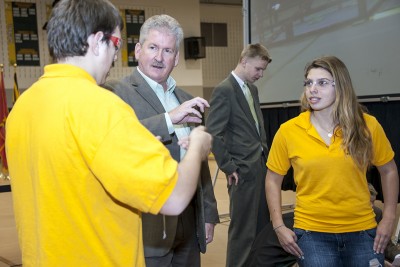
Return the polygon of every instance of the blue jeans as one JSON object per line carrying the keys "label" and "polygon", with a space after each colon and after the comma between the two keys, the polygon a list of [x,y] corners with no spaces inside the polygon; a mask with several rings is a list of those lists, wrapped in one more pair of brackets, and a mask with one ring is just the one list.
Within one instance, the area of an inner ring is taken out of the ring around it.
{"label": "blue jeans", "polygon": [[369,267],[369,261],[376,258],[383,267],[384,265],[384,254],[374,254],[373,247],[374,240],[376,233],[376,228],[362,231],[337,234],[308,231],[296,228],[295,227],[294,231],[298,239],[297,243],[303,252],[305,258],[297,260],[300,267]]}

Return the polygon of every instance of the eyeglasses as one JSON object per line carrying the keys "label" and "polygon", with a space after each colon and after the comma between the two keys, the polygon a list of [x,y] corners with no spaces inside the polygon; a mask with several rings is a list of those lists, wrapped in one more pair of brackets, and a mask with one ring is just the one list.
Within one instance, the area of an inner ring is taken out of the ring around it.
{"label": "eyeglasses", "polygon": [[116,52],[119,51],[122,45],[122,39],[118,37],[114,36],[110,36],[110,39],[113,44],[115,48]]}
{"label": "eyeglasses", "polygon": [[317,88],[322,89],[326,88],[330,85],[334,86],[335,84],[335,82],[328,79],[324,79],[325,78],[321,79],[317,79],[316,81],[310,80],[308,80],[304,81],[303,86],[308,89],[311,89],[313,86],[314,84]]}

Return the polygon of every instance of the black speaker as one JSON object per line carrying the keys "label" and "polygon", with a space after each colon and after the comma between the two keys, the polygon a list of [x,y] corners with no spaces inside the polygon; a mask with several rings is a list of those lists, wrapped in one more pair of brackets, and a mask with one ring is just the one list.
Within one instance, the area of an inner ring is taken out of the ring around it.
{"label": "black speaker", "polygon": [[185,59],[197,59],[204,58],[206,57],[205,42],[205,37],[190,37],[184,39],[185,57]]}

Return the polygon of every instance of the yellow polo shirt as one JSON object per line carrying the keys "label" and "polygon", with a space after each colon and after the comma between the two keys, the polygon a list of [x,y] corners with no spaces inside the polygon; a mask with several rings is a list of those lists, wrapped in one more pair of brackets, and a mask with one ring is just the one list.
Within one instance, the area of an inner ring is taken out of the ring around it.
{"label": "yellow polo shirt", "polygon": [[141,212],[158,213],[174,188],[177,178],[177,162],[172,159],[167,149],[146,129],[139,122],[132,109],[116,95],[96,85],[95,80],[84,70],[70,65],[57,64],[46,66],[44,75],[19,97],[7,120],[7,130],[6,145],[16,222],[22,254],[23,266],[145,266],[142,239]]}
{"label": "yellow polo shirt", "polygon": [[[268,156],[267,167],[278,174],[285,175],[290,167],[293,166],[295,184],[297,185],[296,194],[295,220],[294,227],[302,229],[321,232],[336,233],[359,231],[372,228],[376,226],[375,216],[372,210],[366,176],[366,169],[360,170],[350,156],[346,155],[341,147],[342,141],[339,130],[331,139],[331,145],[326,145],[310,122],[310,112],[307,111],[281,125],[274,138],[272,146]],[[373,116],[364,114],[364,118],[371,133],[373,144],[373,159],[372,164],[378,166],[386,164],[394,158],[394,153],[382,127]]]}

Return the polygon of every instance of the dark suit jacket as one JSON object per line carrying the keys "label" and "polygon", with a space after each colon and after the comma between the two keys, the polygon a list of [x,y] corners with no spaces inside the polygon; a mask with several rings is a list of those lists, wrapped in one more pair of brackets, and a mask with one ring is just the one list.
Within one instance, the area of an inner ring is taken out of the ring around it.
{"label": "dark suit jacket", "polygon": [[206,124],[207,129],[213,136],[213,142],[212,149],[219,168],[226,174],[230,174],[237,170],[241,179],[250,179],[247,177],[256,177],[263,173],[260,169],[259,162],[261,155],[261,145],[266,156],[268,153],[264,124],[260,106],[257,88],[250,83],[248,86],[253,97],[256,113],[258,118],[260,134],[257,131],[256,125],[245,97],[238,83],[232,74],[231,74],[215,88],[211,97],[209,113],[207,117]]}
{"label": "dark suit jacket", "polygon": [[[180,146],[177,144],[178,140],[175,134],[169,135],[164,113],[166,112],[163,107],[157,96],[135,67],[132,74],[119,81],[109,81],[104,86],[118,95],[133,108],[138,118],[145,127],[154,134],[162,137],[162,141],[169,150],[173,158],[179,162],[180,160]],[[195,209],[197,222],[196,229],[200,250],[204,254],[206,250],[205,231],[205,222],[210,223],[219,223],[219,218],[210,173],[207,160],[202,163],[199,182],[196,194],[194,199],[195,203]],[[163,256],[168,252],[172,245],[175,238],[177,223],[177,216],[165,216],[166,220],[166,232],[167,236],[163,240],[163,215],[142,214],[144,250],[146,257]],[[180,104],[194,97],[178,88],[175,88],[175,94]]]}

